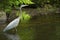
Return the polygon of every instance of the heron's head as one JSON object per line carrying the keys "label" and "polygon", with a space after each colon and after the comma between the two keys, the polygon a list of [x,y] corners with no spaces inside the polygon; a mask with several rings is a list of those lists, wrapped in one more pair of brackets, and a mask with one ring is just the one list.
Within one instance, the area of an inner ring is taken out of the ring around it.
{"label": "heron's head", "polygon": [[24,7],[29,5],[21,5],[20,8],[23,8]]}

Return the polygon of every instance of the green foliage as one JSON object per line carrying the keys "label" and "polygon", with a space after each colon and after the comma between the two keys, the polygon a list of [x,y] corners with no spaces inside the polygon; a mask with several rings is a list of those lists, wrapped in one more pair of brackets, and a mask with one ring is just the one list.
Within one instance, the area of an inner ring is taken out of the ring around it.
{"label": "green foliage", "polygon": [[19,7],[19,4],[32,4],[34,3],[30,1],[32,0],[0,0],[0,10],[9,11],[13,10],[12,9],[12,6],[16,7],[14,8]]}
{"label": "green foliage", "polygon": [[[23,10],[21,17],[20,15],[21,19],[21,22],[26,22],[30,20],[31,16],[24,11]],[[19,16],[20,12],[18,11],[16,15]]]}
{"label": "green foliage", "polygon": [[32,4],[34,3],[30,1],[32,0],[19,0],[21,4],[25,3],[26,4]]}
{"label": "green foliage", "polygon": [[26,21],[30,20],[31,16],[28,14],[25,13],[27,12],[23,12],[22,15],[21,20],[22,22],[26,22]]}
{"label": "green foliage", "polygon": [[60,5],[60,0],[31,0],[36,3],[36,5],[40,6],[44,6],[45,4],[49,4],[53,6],[59,7]]}

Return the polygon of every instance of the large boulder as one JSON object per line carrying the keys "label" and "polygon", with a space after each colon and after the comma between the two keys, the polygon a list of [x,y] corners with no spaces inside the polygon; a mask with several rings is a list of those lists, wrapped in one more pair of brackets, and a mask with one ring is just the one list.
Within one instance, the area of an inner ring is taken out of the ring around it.
{"label": "large boulder", "polygon": [[5,23],[6,21],[6,13],[2,11],[0,11],[0,23]]}

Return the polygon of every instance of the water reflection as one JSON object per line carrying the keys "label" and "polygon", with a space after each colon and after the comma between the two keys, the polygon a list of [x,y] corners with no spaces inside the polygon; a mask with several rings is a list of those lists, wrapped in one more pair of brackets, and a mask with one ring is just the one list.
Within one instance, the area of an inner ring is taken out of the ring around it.
{"label": "water reflection", "polygon": [[8,40],[7,37],[3,34],[5,33],[1,33],[0,31],[0,40]]}
{"label": "water reflection", "polygon": [[4,33],[4,34],[8,39],[9,40],[19,40],[20,39],[18,35],[16,34],[12,34]]}
{"label": "water reflection", "polygon": [[19,35],[15,34],[4,33],[0,33],[0,40],[20,40]]}

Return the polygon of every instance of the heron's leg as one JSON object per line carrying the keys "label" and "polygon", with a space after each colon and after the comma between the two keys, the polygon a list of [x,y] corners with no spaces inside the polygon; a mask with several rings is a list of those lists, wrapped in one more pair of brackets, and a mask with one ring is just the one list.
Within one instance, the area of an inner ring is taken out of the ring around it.
{"label": "heron's leg", "polygon": [[17,28],[15,26],[15,30],[17,33]]}

